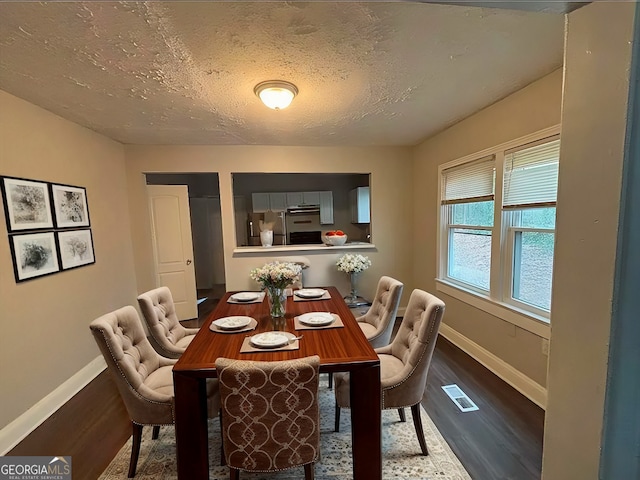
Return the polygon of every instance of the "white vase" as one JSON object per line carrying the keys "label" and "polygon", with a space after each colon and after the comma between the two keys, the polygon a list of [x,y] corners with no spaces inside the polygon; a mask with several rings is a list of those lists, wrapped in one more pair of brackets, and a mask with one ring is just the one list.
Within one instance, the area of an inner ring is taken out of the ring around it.
{"label": "white vase", "polygon": [[260,231],[260,237],[261,243],[263,247],[271,247],[273,243],[273,231],[271,230]]}

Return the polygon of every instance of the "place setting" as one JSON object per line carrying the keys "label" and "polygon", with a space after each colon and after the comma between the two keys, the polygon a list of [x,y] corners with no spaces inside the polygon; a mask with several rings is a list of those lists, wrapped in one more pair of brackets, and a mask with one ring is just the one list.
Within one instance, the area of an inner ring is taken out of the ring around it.
{"label": "place setting", "polygon": [[244,291],[246,292],[240,292],[233,294],[227,299],[227,303],[236,304],[244,304],[261,303],[265,296],[265,292]]}
{"label": "place setting", "polygon": [[240,349],[241,353],[263,352],[268,351],[299,350],[299,341],[303,338],[302,334],[298,336],[292,333],[283,331],[271,331],[269,332],[264,332],[251,336],[246,336]]}
{"label": "place setting", "polygon": [[294,301],[300,301],[329,300],[331,297],[328,291],[324,289],[320,288],[304,288],[302,289],[294,290],[293,293]]}
{"label": "place setting", "polygon": [[332,328],[338,328],[345,327],[340,317],[336,314],[329,312],[309,312],[304,314],[294,317],[294,326],[295,330],[323,329]]}
{"label": "place setting", "polygon": [[211,331],[218,333],[239,333],[254,330],[257,326],[257,321],[253,317],[245,316],[228,316],[213,321],[209,327]]}

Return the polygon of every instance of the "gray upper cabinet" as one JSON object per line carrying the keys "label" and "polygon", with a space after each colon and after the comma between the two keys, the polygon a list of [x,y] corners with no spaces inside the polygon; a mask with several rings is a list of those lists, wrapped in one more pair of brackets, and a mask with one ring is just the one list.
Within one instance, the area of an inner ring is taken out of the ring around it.
{"label": "gray upper cabinet", "polygon": [[304,197],[303,192],[287,192],[286,194],[287,206],[290,207],[295,207],[303,204],[304,201]]}
{"label": "gray upper cabinet", "polygon": [[287,208],[287,194],[282,192],[282,193],[269,193],[270,203],[270,209],[273,211],[285,211]]}
{"label": "gray upper cabinet", "polygon": [[333,195],[332,191],[321,191],[323,192],[318,192],[319,196],[320,214],[320,222],[322,225],[329,224],[333,224],[334,222]]}
{"label": "gray upper cabinet", "polygon": [[369,187],[359,187],[350,191],[351,223],[370,223],[370,194]]}
{"label": "gray upper cabinet", "polygon": [[252,208],[253,212],[267,212],[270,208],[270,204],[269,193],[252,193]]}
{"label": "gray upper cabinet", "polygon": [[315,191],[317,192],[303,192],[303,204],[306,205],[320,205],[320,192]]}

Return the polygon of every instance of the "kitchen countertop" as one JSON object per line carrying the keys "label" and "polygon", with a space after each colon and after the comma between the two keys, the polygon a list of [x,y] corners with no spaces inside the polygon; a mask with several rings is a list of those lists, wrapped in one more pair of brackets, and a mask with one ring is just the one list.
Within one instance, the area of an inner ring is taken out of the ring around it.
{"label": "kitchen countertop", "polygon": [[262,254],[270,252],[285,252],[316,251],[326,251],[326,253],[330,253],[330,251],[335,251],[357,249],[376,249],[375,244],[364,242],[348,242],[344,245],[340,246],[330,246],[323,244],[299,245],[274,245],[270,247],[254,246],[236,247],[233,252],[235,254],[253,254],[258,253]]}

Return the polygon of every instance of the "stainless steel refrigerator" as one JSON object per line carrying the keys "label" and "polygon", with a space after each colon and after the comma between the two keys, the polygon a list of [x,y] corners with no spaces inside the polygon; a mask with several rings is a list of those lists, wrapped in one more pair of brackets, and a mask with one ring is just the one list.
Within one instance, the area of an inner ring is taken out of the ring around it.
{"label": "stainless steel refrigerator", "polygon": [[273,245],[287,245],[286,241],[287,237],[286,232],[286,215],[285,211],[279,212],[268,211],[263,213],[249,213],[248,216],[247,228],[248,234],[248,242],[250,246],[261,246],[260,235],[260,221],[265,222],[273,222]]}

